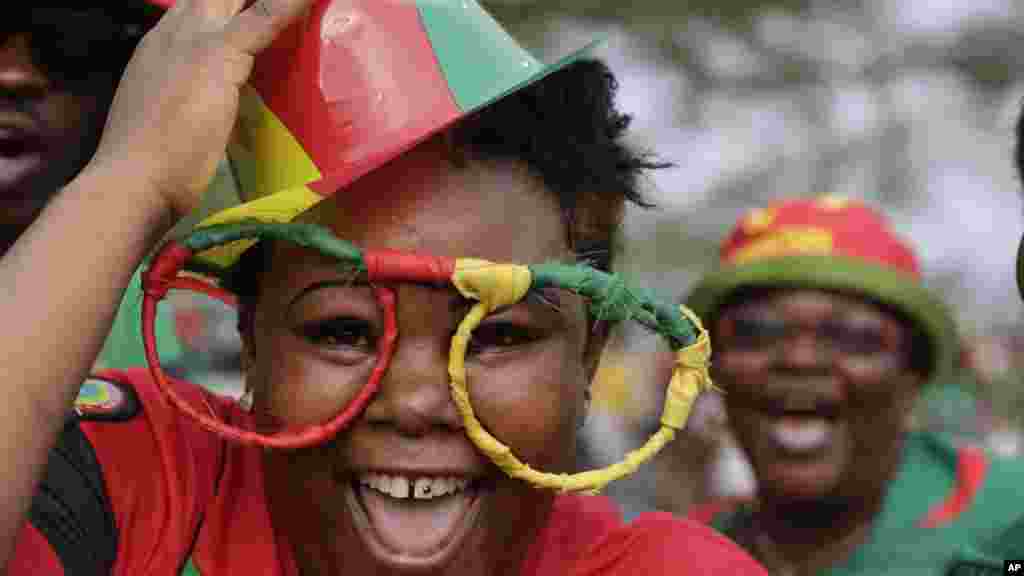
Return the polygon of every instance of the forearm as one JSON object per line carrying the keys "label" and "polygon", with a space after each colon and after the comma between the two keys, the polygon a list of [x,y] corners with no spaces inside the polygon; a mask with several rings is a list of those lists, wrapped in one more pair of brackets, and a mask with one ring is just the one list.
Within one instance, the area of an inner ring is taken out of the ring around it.
{"label": "forearm", "polygon": [[47,458],[81,382],[86,377],[111,326],[122,293],[139,263],[172,223],[171,212],[156,199],[160,196],[137,189],[147,182],[129,171],[108,166],[90,166],[60,193],[0,261],[0,363],[4,367],[0,393],[5,400],[0,411],[0,527],[0,566],[6,564]]}

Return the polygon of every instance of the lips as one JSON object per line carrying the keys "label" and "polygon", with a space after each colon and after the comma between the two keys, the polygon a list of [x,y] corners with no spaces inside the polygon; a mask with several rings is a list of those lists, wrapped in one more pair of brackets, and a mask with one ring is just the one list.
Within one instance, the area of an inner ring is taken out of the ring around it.
{"label": "lips", "polygon": [[452,473],[428,473],[420,471],[383,472],[369,471],[356,474],[348,481],[348,502],[357,531],[369,549],[382,563],[405,568],[443,565],[458,551],[475,524],[483,501],[489,492],[486,482],[479,478]]}
{"label": "lips", "polygon": [[0,157],[11,158],[28,154],[36,154],[42,152],[44,147],[41,133],[36,122],[28,115],[11,110],[0,101]]}
{"label": "lips", "polygon": [[768,399],[761,403],[760,411],[767,420],[767,435],[774,446],[785,455],[796,457],[812,457],[825,451],[834,441],[842,412],[840,402],[834,398],[805,394],[790,394]]}
{"label": "lips", "polygon": [[15,185],[19,182],[28,174],[40,168],[43,159],[44,143],[39,132],[28,128],[19,123],[3,123],[3,115],[0,115],[0,188]]}
{"label": "lips", "polygon": [[41,152],[43,147],[41,138],[38,132],[20,127],[6,126],[0,123],[0,156],[5,157],[12,157]]}
{"label": "lips", "polygon": [[792,456],[809,455],[820,452],[829,446],[834,435],[835,428],[830,421],[819,417],[786,417],[773,419],[768,428],[769,435],[774,444],[784,452]]}

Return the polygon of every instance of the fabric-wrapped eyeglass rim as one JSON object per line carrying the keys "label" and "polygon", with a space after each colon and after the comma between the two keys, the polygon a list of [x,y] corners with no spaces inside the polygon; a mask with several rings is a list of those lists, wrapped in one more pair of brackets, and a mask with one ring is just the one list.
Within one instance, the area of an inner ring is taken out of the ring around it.
{"label": "fabric-wrapped eyeglass rim", "polygon": [[[295,449],[322,443],[341,431],[361,412],[376,391],[393,354],[397,333],[394,291],[382,285],[399,281],[455,287],[464,297],[476,301],[452,337],[448,367],[452,397],[474,445],[506,473],[539,487],[563,491],[597,492],[612,481],[628,475],[653,456],[683,428],[697,395],[713,387],[708,371],[711,350],[708,335],[697,316],[684,307],[666,303],[648,292],[629,288],[620,277],[580,264],[547,263],[534,265],[498,264],[476,259],[459,259],[386,250],[363,250],[335,236],[329,229],[315,224],[247,221],[198,228],[185,238],[164,244],[143,276],[143,335],[150,372],[167,400],[210,431],[234,441],[274,448]],[[385,315],[385,330],[378,344],[377,361],[368,382],[339,414],[324,424],[286,428],[269,435],[233,427],[192,407],[168,381],[157,357],[154,324],[156,305],[171,289],[195,290],[234,306],[234,295],[210,282],[178,273],[184,270],[208,274],[212,271],[194,256],[206,250],[237,241],[253,242],[266,239],[287,241],[336,259],[365,277]],[[621,462],[599,469],[571,474],[553,474],[533,470],[483,427],[473,411],[466,379],[465,358],[472,333],[486,315],[496,309],[516,303],[531,291],[547,288],[566,289],[587,298],[594,319],[613,321],[636,320],[665,339],[677,356],[661,417],[661,427],[643,446],[627,454]]]}

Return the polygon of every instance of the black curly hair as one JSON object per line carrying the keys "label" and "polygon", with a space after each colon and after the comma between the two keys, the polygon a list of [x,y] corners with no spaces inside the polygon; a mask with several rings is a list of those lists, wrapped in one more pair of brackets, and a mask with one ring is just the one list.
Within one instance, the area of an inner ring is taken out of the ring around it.
{"label": "black curly hair", "polygon": [[632,119],[616,109],[614,100],[618,85],[614,76],[604,63],[596,60],[584,60],[573,64],[530,87],[487,108],[462,122],[453,132],[455,144],[468,149],[472,157],[483,160],[510,160],[523,162],[558,197],[569,236],[568,245],[578,256],[599,269],[610,270],[615,236],[627,201],[642,207],[652,207],[639,191],[639,177],[644,171],[671,166],[625,145],[621,140]]}
{"label": "black curly hair", "polygon": [[19,3],[11,7],[0,30],[0,44],[13,34],[27,33],[33,57],[55,88],[100,95],[112,94],[124,69],[141,38],[158,20],[163,10],[142,0],[132,0],[107,6],[86,4],[78,5],[50,0],[41,0],[31,3]]}
{"label": "black curly hair", "polygon": [[[578,61],[464,119],[450,133],[452,146],[471,161],[508,160],[522,162],[557,196],[568,234],[567,243],[578,259],[605,271],[611,270],[615,243],[620,228],[626,202],[649,208],[654,205],[645,200],[640,190],[641,177],[646,171],[672,166],[626,145],[622,139],[632,119],[615,108],[616,80],[609,68],[601,61],[589,59]],[[264,241],[247,252],[222,283],[237,295],[243,305],[255,299],[259,277],[269,253]]]}

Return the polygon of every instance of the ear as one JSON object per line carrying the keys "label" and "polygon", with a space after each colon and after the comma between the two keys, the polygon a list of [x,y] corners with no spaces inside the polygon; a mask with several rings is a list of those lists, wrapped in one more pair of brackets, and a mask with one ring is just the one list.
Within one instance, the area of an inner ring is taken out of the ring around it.
{"label": "ear", "polygon": [[254,314],[251,305],[240,305],[238,309],[238,323],[237,327],[241,342],[241,366],[243,375],[248,372],[249,367],[253,364],[255,349],[254,336],[255,332],[253,328],[254,319],[253,318]]}

